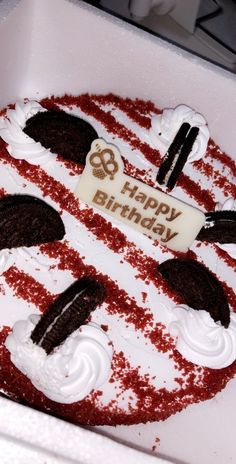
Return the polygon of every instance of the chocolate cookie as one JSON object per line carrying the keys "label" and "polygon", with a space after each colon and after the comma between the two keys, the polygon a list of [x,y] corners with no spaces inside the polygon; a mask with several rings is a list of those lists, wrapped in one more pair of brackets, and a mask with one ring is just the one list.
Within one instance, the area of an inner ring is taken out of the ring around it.
{"label": "chocolate cookie", "polygon": [[219,320],[226,329],[229,325],[230,321],[230,312],[226,297],[223,288],[218,280],[204,266],[193,260],[187,259],[170,259],[159,265],[158,269],[169,284],[171,288],[179,294],[187,305],[197,310],[204,310],[208,312],[216,323]]}
{"label": "chocolate cookie", "polygon": [[179,151],[184,142],[185,139],[190,128],[190,124],[188,123],[183,123],[180,127],[173,140],[168,149],[167,153],[166,153],[163,161],[159,169],[156,180],[161,184],[165,184],[165,179],[170,169],[174,162],[175,157]]}
{"label": "chocolate cookie", "polygon": [[43,348],[46,352],[48,354],[57,346],[63,342],[69,335],[81,326],[95,308],[102,303],[105,297],[105,290],[101,283],[90,277],[83,277],[75,282],[51,304],[46,313],[44,313],[31,335],[33,342]]}
{"label": "chocolate cookie", "polygon": [[11,248],[15,248],[23,246],[28,247],[62,239],[65,233],[64,225],[58,212],[45,202],[33,196],[25,195],[10,195],[0,199],[0,249]]}
{"label": "chocolate cookie", "polygon": [[227,243],[236,243],[236,211],[220,211],[216,212],[206,213],[206,223],[199,233],[196,238],[201,241],[213,242],[217,242],[222,244]]}
{"label": "chocolate cookie", "polygon": [[156,180],[161,184],[166,184],[171,191],[174,187],[182,171],[194,144],[199,132],[199,128],[195,127],[191,127],[190,124],[185,122],[180,127],[166,154],[158,172]]}
{"label": "chocolate cookie", "polygon": [[92,141],[98,138],[98,134],[89,123],[82,119],[62,111],[50,110],[52,111],[39,112],[31,118],[27,120],[26,125],[23,131],[36,141],[41,143],[46,148],[66,159],[71,160],[77,163],[85,164],[86,156],[90,149]]}
{"label": "chocolate cookie", "polygon": [[182,146],[176,162],[173,169],[167,182],[167,187],[172,190],[174,187],[187,161],[199,132],[199,128],[195,127],[191,127],[190,131],[189,132],[186,137]]}

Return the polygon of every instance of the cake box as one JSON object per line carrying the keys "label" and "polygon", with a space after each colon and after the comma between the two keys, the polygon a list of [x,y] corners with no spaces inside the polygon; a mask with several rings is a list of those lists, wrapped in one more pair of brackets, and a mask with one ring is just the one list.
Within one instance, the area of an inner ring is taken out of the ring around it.
{"label": "cake box", "polygon": [[[0,26],[0,35],[2,46],[0,51],[2,71],[0,75],[0,107],[25,97],[36,100],[49,95],[78,94],[86,92],[103,93],[113,92],[125,96],[154,100],[161,107],[174,107],[182,102],[189,105],[204,115],[209,125],[211,137],[227,152],[236,158],[235,134],[236,104],[236,79],[234,75],[126,23],[79,1],[59,0],[21,0]],[[235,394],[236,379],[232,379],[223,392],[219,394],[212,400],[192,406],[161,423],[152,423],[144,425],[111,427],[105,426],[91,429],[102,435],[147,453],[181,463],[230,463],[236,458],[233,433],[236,423],[235,407],[236,405]],[[34,413],[34,419],[43,424],[43,413]],[[64,425],[62,421],[55,419],[58,429],[64,434]],[[4,311],[0,318],[0,324],[6,323],[10,316],[5,316]],[[12,403],[10,407],[18,411],[19,405]],[[149,459],[148,454],[144,459]]]}

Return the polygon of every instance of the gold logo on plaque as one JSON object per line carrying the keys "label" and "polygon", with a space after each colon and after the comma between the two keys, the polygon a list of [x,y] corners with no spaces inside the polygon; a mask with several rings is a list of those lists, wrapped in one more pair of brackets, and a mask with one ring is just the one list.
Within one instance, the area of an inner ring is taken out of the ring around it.
{"label": "gold logo on plaque", "polygon": [[97,151],[91,154],[90,159],[89,158],[90,163],[93,168],[92,172],[94,176],[100,179],[105,179],[105,177],[109,176],[110,180],[113,180],[116,173],[118,172],[119,168],[118,164],[115,160],[115,156],[113,151],[111,150],[113,149],[106,148],[102,150],[101,149],[99,145],[97,143],[96,147]]}

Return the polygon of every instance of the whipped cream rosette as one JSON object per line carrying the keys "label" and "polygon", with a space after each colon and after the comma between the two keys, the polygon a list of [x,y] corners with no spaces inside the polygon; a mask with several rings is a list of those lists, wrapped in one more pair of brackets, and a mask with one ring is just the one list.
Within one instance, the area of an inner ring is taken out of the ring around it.
{"label": "whipped cream rosette", "polygon": [[201,366],[205,366],[214,369],[220,369],[231,365],[236,358],[236,314],[231,313],[229,328],[223,327],[220,322],[216,323],[207,311],[203,310],[195,310],[185,305],[180,305],[173,308],[172,313],[173,320],[169,323],[168,328],[172,336],[176,337],[176,349],[187,359],[192,362]]}
{"label": "whipped cream rosette", "polygon": [[111,371],[112,347],[106,334],[97,324],[92,324],[83,325],[71,334],[62,345],[58,347],[49,355],[46,354],[45,350],[34,343],[31,338],[31,334],[41,317],[37,315],[31,315],[26,321],[19,321],[14,325],[12,334],[9,335],[6,341],[6,346],[11,354],[11,359],[15,366],[27,376],[35,387],[49,398],[54,401],[62,403],[71,403],[79,401],[86,397],[92,390],[101,386],[109,377]]}
{"label": "whipped cream rosette", "polygon": [[26,134],[23,130],[27,120],[39,112],[46,111],[37,101],[29,101],[27,102],[17,102],[15,105],[15,109],[8,109],[5,117],[2,117],[0,123],[0,136],[8,145],[8,151],[15,159],[24,159],[31,164],[38,164],[45,163],[53,159],[53,156],[50,151],[42,146],[41,143],[37,142]]}
{"label": "whipped cream rosette", "polygon": [[190,153],[186,162],[192,162],[202,158],[206,151],[209,138],[209,132],[205,118],[202,115],[186,105],[182,104],[173,109],[164,109],[160,115],[153,116],[151,120],[151,127],[149,132],[151,140],[161,153],[161,154],[165,154],[182,124],[187,123],[192,127],[197,127],[199,131]]}
{"label": "whipped cream rosette", "polygon": [[82,278],[73,284],[50,305],[47,312],[41,317],[37,315],[32,315],[26,320],[16,322],[11,333],[6,340],[6,346],[10,353],[13,364],[30,379],[33,385],[50,399],[57,402],[65,403],[71,403],[82,400],[94,389],[99,387],[108,379],[110,374],[113,349],[106,334],[97,324],[91,323],[87,325],[82,325],[89,315],[102,300],[104,296],[104,288],[92,278]]}

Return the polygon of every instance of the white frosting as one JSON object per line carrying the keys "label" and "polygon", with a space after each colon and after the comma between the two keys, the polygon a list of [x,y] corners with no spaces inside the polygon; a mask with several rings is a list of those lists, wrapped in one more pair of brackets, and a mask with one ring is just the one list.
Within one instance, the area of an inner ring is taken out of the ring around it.
{"label": "white frosting", "polygon": [[0,251],[0,275],[2,274],[10,268],[14,262],[13,254],[7,249]]}
{"label": "white frosting", "polygon": [[228,328],[224,328],[220,323],[215,323],[207,311],[201,310],[195,310],[185,305],[180,305],[173,308],[172,313],[173,319],[168,328],[172,336],[176,337],[176,349],[188,360],[199,365],[215,369],[220,369],[230,365],[236,358],[236,314],[231,313],[230,324]]}
{"label": "white frosting", "polygon": [[15,109],[8,109],[5,118],[2,118],[0,124],[0,135],[4,141],[8,144],[8,151],[15,159],[23,159],[32,164],[39,164],[47,162],[55,155],[51,154],[49,150],[43,147],[40,142],[37,142],[33,139],[23,132],[27,120],[39,112],[46,111],[40,104],[34,101],[28,101],[27,103],[21,102],[16,103]]}
{"label": "white frosting", "polygon": [[37,269],[48,272],[48,276],[50,276],[49,267],[52,266],[52,260],[47,256],[40,254],[38,247],[33,247],[26,248],[28,247],[21,247],[12,249],[8,249],[0,250],[0,276],[6,271],[20,258],[22,258],[28,262],[33,266],[37,266]]}
{"label": "white frosting", "polygon": [[218,246],[230,256],[234,259],[236,259],[236,244],[232,243],[228,243],[224,244],[218,244]]}
{"label": "white frosting", "polygon": [[42,255],[39,250],[39,246],[33,246],[29,247],[20,247],[15,250],[16,253],[17,251],[18,256],[23,258],[23,259],[33,263],[33,265],[36,265],[39,270],[40,268],[43,272],[44,270],[48,272],[48,268],[53,265],[52,264],[52,260],[47,256]]}
{"label": "white frosting", "polygon": [[[217,203],[215,210],[218,211],[236,211],[236,199],[229,197],[222,205],[221,203]],[[234,243],[230,243],[222,244],[218,243],[218,246],[223,250],[229,254],[233,259],[236,259],[236,244]]]}
{"label": "white frosting", "polygon": [[218,211],[236,211],[236,199],[229,197],[223,204],[219,203],[217,203],[215,210]]}
{"label": "white frosting", "polygon": [[6,347],[10,351],[13,364],[30,379],[33,385],[50,399],[57,402],[67,404],[79,401],[86,397],[91,391],[98,388],[108,380],[111,370],[111,363],[113,350],[108,338],[104,331],[103,332],[97,324],[92,323],[82,326],[68,337],[65,342],[58,347],[49,355],[40,347],[33,343],[30,337],[32,331],[40,318],[38,315],[31,315],[27,320],[15,322],[12,333],[6,338]]}
{"label": "white frosting", "polygon": [[188,157],[187,162],[192,162],[198,160],[205,154],[209,138],[209,132],[206,121],[202,115],[189,107],[185,105],[180,105],[173,109],[164,109],[162,114],[152,117],[151,126],[149,133],[154,144],[162,154],[165,154],[178,131],[181,125],[185,122],[189,123],[192,126],[199,127],[199,133]]}

